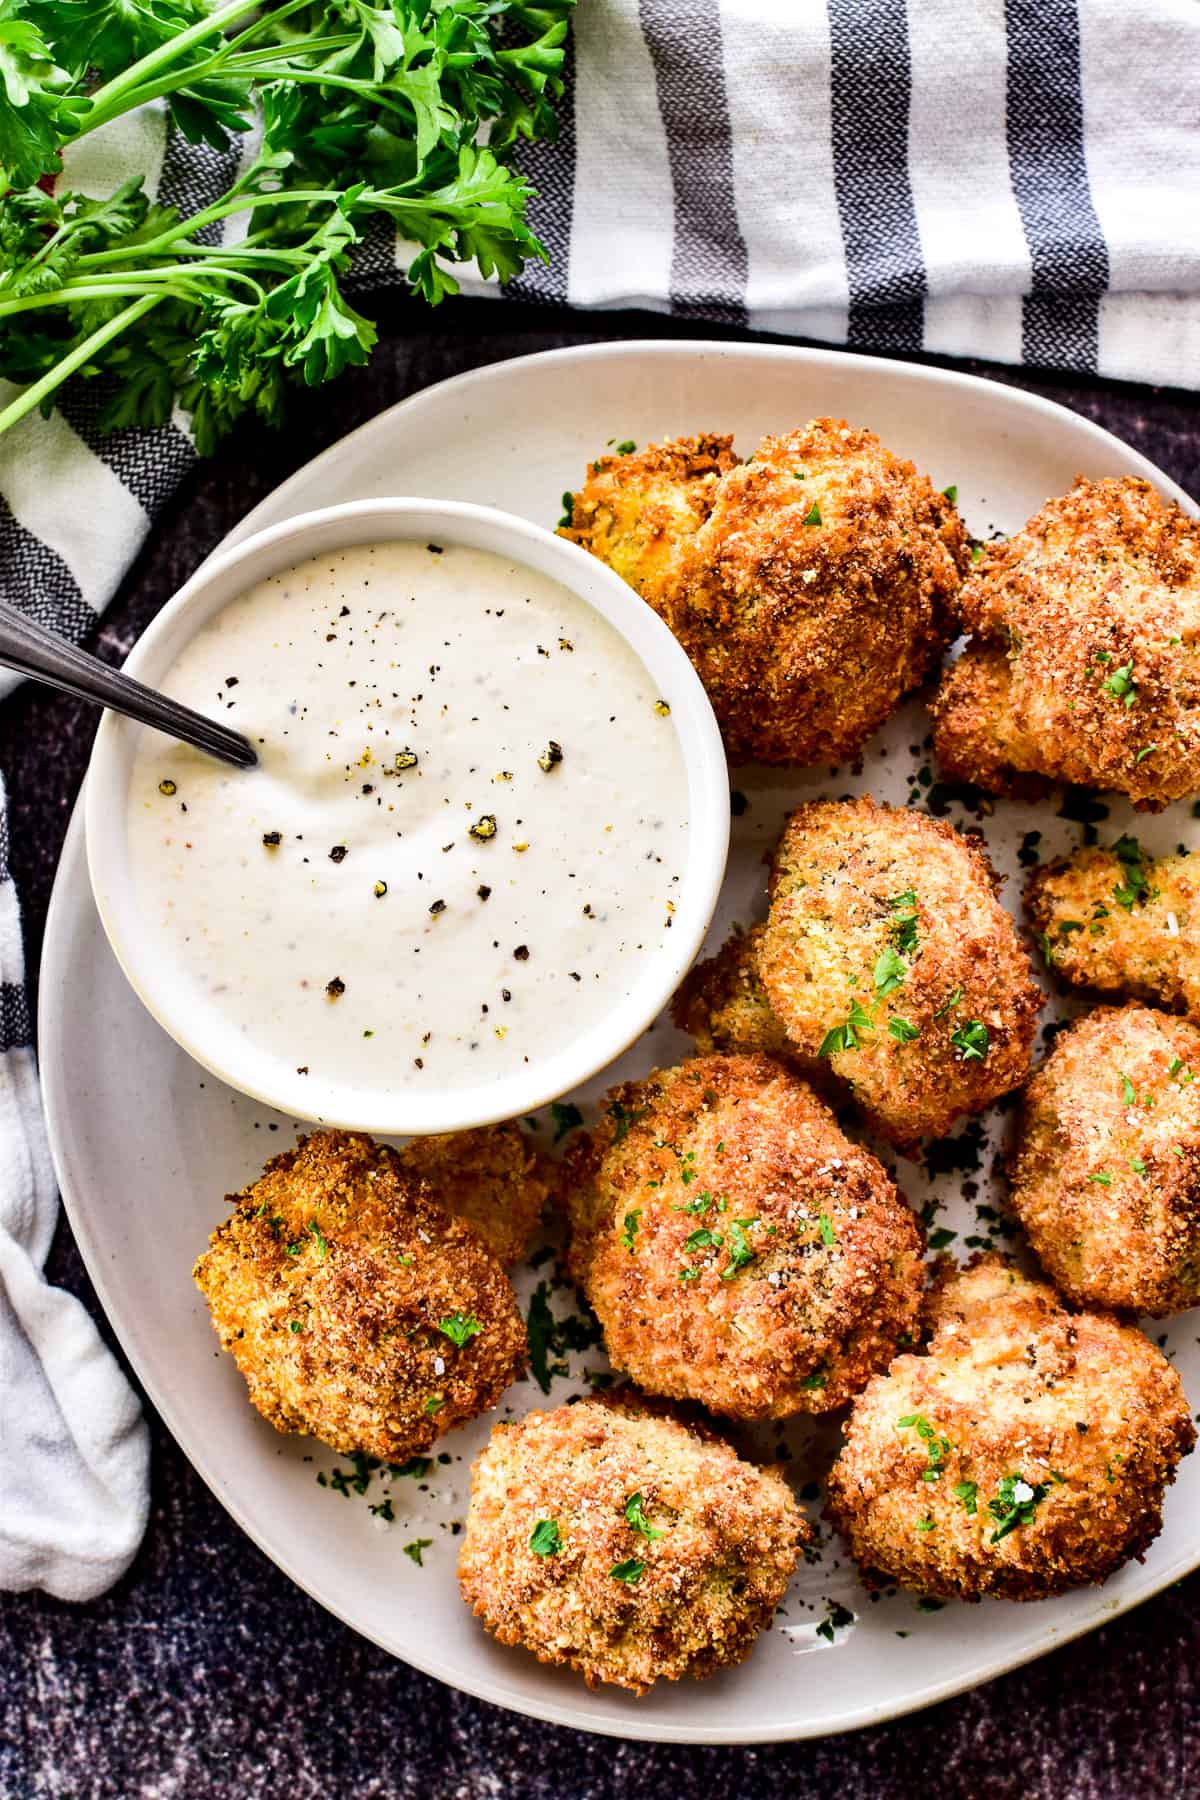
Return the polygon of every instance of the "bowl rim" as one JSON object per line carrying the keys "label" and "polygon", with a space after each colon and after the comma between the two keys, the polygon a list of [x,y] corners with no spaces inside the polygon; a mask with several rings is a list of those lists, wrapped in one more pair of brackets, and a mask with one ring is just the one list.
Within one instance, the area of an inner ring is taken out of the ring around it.
{"label": "bowl rim", "polygon": [[252,584],[333,548],[384,540],[443,541],[496,553],[558,581],[610,623],[648,671],[669,707],[687,772],[689,826],[685,869],[670,932],[634,983],[594,1025],[563,1049],[511,1075],[453,1091],[385,1091],[288,1072],[250,1038],[237,1042],[215,1008],[197,1008],[194,987],[174,970],[163,932],[146,926],[129,863],[126,818],[131,762],[147,728],[109,710],[103,714],[93,747],[84,792],[87,863],[97,909],[113,953],[143,1006],[191,1058],[225,1083],[278,1111],[319,1125],[402,1136],[466,1129],[533,1112],[602,1072],[652,1024],[697,956],[710,923],[724,879],[730,835],[729,771],[712,705],[689,659],[662,619],[619,576],[581,547],[515,515],[474,503],[396,496],[349,501],[284,520],[209,558],[169,599],[135,643],[124,664],[125,672],[154,687],[198,631]]}

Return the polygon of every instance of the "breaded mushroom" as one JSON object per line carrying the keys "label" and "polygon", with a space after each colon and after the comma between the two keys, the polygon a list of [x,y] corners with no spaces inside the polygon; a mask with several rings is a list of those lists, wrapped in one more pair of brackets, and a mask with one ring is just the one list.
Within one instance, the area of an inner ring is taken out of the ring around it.
{"label": "breaded mushroom", "polygon": [[685,550],[711,509],[720,477],[737,464],[730,436],[707,434],[600,457],[590,465],[583,487],[573,498],[571,522],[560,531],[609,565],[665,618],[678,593]]}
{"label": "breaded mushroom", "polygon": [[425,1181],[445,1209],[472,1224],[494,1256],[506,1267],[522,1260],[552,1187],[552,1166],[516,1123],[508,1123],[415,1139],[393,1154],[400,1169]]}
{"label": "breaded mushroom", "polygon": [[1184,855],[1151,858],[1133,837],[1124,836],[1110,849],[1088,848],[1032,871],[1024,895],[1026,915],[1041,944],[1047,964],[1061,981],[1108,995],[1138,997],[1184,1013],[1200,1024],[1200,858]]}
{"label": "breaded mushroom", "polygon": [[1019,1084],[1027,1073],[1042,996],[1013,922],[994,896],[999,883],[983,848],[943,822],[914,811],[894,809],[865,798],[803,805],[789,819],[774,858],[769,919],[755,956],[764,992],[800,1055],[827,1058],[875,1128],[900,1146],[946,1134],[958,1117],[978,1111]]}
{"label": "breaded mushroom", "polygon": [[714,956],[694,965],[671,1002],[673,1023],[693,1037],[698,1053],[769,1054],[786,1061],[792,1058],[793,1050],[781,1020],[772,1010],[757,971],[757,952],[766,928],[758,923],[745,933],[735,932]]}
{"label": "breaded mushroom", "polygon": [[500,1642],[530,1650],[540,1661],[575,1668],[591,1686],[610,1682],[642,1695],[656,1680],[701,1679],[744,1660],[769,1624],[811,1531],[779,1473],[744,1462],[716,1436],[636,1406],[593,1399],[498,1425],[475,1466],[458,1574],[464,1599]]}
{"label": "breaded mushroom", "polygon": [[858,1398],[845,1428],[846,1442],[828,1478],[829,1513],[868,1582],[895,1582],[926,1595],[975,1600],[987,1595],[1031,1601],[1106,1579],[1130,1559],[1142,1556],[1161,1528],[1163,1493],[1196,1438],[1177,1371],[1142,1333],[1104,1313],[1069,1313],[1048,1285],[1028,1280],[999,1255],[987,1254],[960,1270],[945,1261],[931,1291],[928,1354],[902,1356]]}
{"label": "breaded mushroom", "polygon": [[935,704],[935,748],[946,775],[1004,793],[1021,772],[1126,794],[1139,809],[1155,810],[1200,788],[1200,526],[1139,478],[1078,480],[1067,495],[1047,502],[1012,539],[987,546],[959,596],[970,642],[958,664],[947,673]]}
{"label": "breaded mushroom", "polygon": [[610,1359],[649,1393],[699,1402],[714,1411],[745,1420],[826,1411],[843,1403],[915,1332],[920,1308],[922,1234],[882,1164],[844,1136],[828,1108],[789,1070],[765,1057],[701,1057],[615,1089],[600,1125],[576,1143],[564,1161],[563,1186],[573,1227],[567,1267],[599,1317]]}
{"label": "breaded mushroom", "polygon": [[1010,1170],[1013,1205],[1043,1266],[1066,1298],[1077,1303],[1161,1315],[1191,1308],[1200,1300],[1200,1027],[1135,1003],[1121,1008],[1099,1008],[1058,1034],[1050,1055],[1025,1089]]}
{"label": "breaded mushroom", "polygon": [[833,764],[856,756],[870,736],[935,668],[952,633],[958,585],[970,558],[966,532],[951,500],[870,432],[827,417],[780,437],[764,437],[747,463],[725,466],[717,483],[668,506],[655,495],[649,539],[642,522],[647,510],[645,457],[676,457],[687,446],[689,472],[699,445],[709,452],[703,481],[727,453],[728,439],[691,440],[599,466],[605,504],[597,514],[596,480],[590,480],[576,499],[572,536],[633,582],[673,629],[707,687],[731,758],[769,763]]}
{"label": "breaded mushroom", "polygon": [[344,1454],[359,1451],[394,1461],[426,1449],[445,1431],[491,1408],[525,1367],[526,1333],[508,1277],[474,1229],[439,1206],[429,1187],[363,1135],[333,1131],[315,1134],[270,1162],[257,1182],[231,1199],[235,1211],[214,1233],[193,1271],[222,1345],[234,1357],[256,1408],[278,1431],[312,1435]]}

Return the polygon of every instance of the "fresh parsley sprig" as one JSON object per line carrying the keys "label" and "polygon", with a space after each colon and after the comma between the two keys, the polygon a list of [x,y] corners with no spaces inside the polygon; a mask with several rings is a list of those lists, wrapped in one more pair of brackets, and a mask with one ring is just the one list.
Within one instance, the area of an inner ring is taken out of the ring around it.
{"label": "fresh parsley sprig", "polygon": [[[162,423],[181,403],[205,452],[246,413],[278,424],[288,381],[314,385],[368,359],[377,333],[341,291],[352,250],[377,218],[413,247],[407,280],[432,305],[458,290],[451,266],[469,261],[505,281],[545,251],[526,222],[530,188],[506,158],[516,140],[552,135],[571,0],[385,0],[290,0],[264,9],[260,0],[230,0],[218,9],[193,0],[0,0],[0,374],[25,390],[0,413],[0,431],[52,398],[70,375],[115,377],[116,395],[101,415],[104,426]],[[64,147],[152,100],[166,104],[183,136],[219,146],[261,124],[261,146],[222,199],[186,219],[149,201],[136,177],[107,200],[43,190],[61,171]],[[215,227],[226,227],[226,243],[210,242]]]}

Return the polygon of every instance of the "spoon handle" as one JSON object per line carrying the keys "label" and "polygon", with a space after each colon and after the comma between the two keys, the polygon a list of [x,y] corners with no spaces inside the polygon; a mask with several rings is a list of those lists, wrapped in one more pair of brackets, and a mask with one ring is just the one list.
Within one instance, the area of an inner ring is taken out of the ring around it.
{"label": "spoon handle", "polygon": [[102,704],[239,768],[251,768],[258,762],[257,751],[244,736],[147,687],[73,645],[11,605],[0,601],[0,665],[85,699]]}

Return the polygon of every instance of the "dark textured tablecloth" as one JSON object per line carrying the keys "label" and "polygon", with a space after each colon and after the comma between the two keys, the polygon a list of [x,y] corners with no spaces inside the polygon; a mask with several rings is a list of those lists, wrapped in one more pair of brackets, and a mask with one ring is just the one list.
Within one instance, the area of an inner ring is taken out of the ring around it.
{"label": "dark textured tablecloth", "polygon": [[[445,1689],[352,1634],[291,1584],[232,1524],[153,1415],[153,1501],[146,1541],[128,1576],[101,1601],[74,1608],[39,1595],[0,1596],[0,1795],[5,1800],[318,1800],[400,1800],[584,1800],[779,1796],[781,1800],[894,1800],[917,1795],[959,1800],[1152,1800],[1200,1793],[1200,1574],[1057,1654],[925,1713],[849,1737],[758,1749],[687,1749],[616,1743],[514,1716]],[[420,387],[466,368],[561,345],[636,335],[704,335],[655,318],[579,315],[456,301],[434,315],[402,301],[386,303],[380,348],[369,369],[298,400],[285,434],[243,433],[192,476],[165,514],[102,626],[99,651],[119,660],[147,621],[224,533],[287,474],[361,421]],[[35,972],[51,883],[97,719],[91,709],[29,686],[0,708],[0,763],[9,786],[12,866],[23,896],[28,966]],[[1200,494],[1200,440],[1195,399],[1179,393],[982,370],[1079,410],[1140,449],[1194,494]],[[99,1310],[65,1223],[50,1258],[50,1276]]]}

